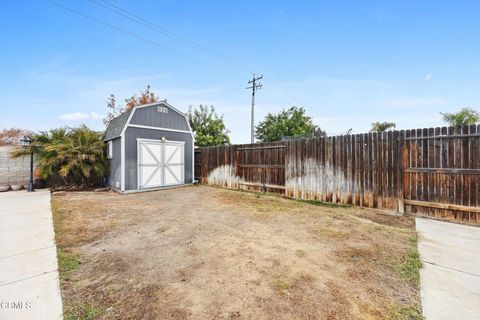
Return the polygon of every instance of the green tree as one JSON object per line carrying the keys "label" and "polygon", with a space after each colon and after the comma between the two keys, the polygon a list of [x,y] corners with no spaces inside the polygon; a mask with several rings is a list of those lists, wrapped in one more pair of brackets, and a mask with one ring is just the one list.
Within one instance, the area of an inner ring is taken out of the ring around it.
{"label": "green tree", "polygon": [[280,140],[284,137],[301,137],[324,136],[327,134],[317,126],[313,124],[312,118],[305,114],[305,108],[293,106],[288,109],[284,109],[276,114],[269,113],[262,122],[257,125],[255,135],[257,139],[263,142],[276,141]]}
{"label": "green tree", "polygon": [[[104,144],[102,140],[102,133],[94,131],[83,125],[77,128],[60,128],[41,132],[32,136],[32,145],[36,159],[38,164],[37,169],[39,174],[46,179],[59,177],[63,180],[65,184],[77,184],[86,185],[90,178],[100,178],[104,176],[107,170],[106,160],[104,153]],[[20,147],[11,152],[12,158],[28,155],[31,150]]]}
{"label": "green tree", "polygon": [[390,129],[392,129],[396,127],[396,124],[392,122],[374,122],[373,124],[372,122],[372,127],[370,131],[370,132],[374,132],[381,133],[386,131]]}
{"label": "green tree", "polygon": [[480,121],[480,113],[472,108],[462,108],[461,110],[455,113],[439,113],[443,116],[443,121],[451,126],[458,127],[475,124]]}
{"label": "green tree", "polygon": [[223,119],[223,115],[219,116],[216,114],[214,106],[207,106],[201,105],[197,108],[193,108],[190,106],[188,114],[188,119],[191,127],[195,134],[195,145],[199,147],[214,146],[228,144],[230,144],[230,139],[228,135],[229,132],[226,128]]}

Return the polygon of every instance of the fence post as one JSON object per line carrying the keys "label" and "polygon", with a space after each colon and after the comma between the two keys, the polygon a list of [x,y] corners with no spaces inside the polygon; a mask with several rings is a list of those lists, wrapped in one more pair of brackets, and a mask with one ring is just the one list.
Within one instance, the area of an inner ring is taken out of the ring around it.
{"label": "fence post", "polygon": [[399,163],[396,174],[398,174],[397,184],[396,189],[397,187],[398,208],[398,212],[402,214],[406,213],[405,212],[404,195],[403,189],[404,169],[406,167],[408,159],[407,149],[405,145],[405,131],[401,129],[399,137],[395,140],[397,140],[397,150],[399,158]]}

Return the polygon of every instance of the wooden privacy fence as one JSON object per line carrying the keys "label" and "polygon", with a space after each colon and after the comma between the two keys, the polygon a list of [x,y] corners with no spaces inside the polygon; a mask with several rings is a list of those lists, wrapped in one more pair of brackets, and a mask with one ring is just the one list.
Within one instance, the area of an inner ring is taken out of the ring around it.
{"label": "wooden privacy fence", "polygon": [[272,142],[270,143],[221,146],[217,147],[199,148],[195,149],[195,178],[202,183],[230,188],[242,188],[273,192],[277,192],[284,193],[285,187],[285,146],[284,142]]}
{"label": "wooden privacy fence", "polygon": [[460,128],[449,127],[412,130],[406,131],[402,148],[403,178],[403,196],[407,212],[411,212],[441,218],[480,224],[480,126],[471,125]]}
{"label": "wooden privacy fence", "polygon": [[241,188],[281,193],[289,197],[308,199],[366,207],[401,213],[405,212],[476,224],[480,224],[480,127],[474,125],[461,128],[436,128],[386,132],[281,141],[277,142],[200,148],[195,150],[195,176],[201,183],[231,188]]}

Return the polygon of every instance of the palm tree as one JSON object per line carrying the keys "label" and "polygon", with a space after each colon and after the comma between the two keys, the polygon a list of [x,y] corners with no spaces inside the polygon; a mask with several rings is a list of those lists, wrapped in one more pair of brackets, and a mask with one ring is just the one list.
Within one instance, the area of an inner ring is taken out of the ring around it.
{"label": "palm tree", "polygon": [[443,121],[451,126],[458,127],[476,124],[476,123],[480,121],[480,113],[472,108],[462,108],[459,112],[453,113],[439,113],[443,116]]}
{"label": "palm tree", "polygon": [[[39,174],[44,178],[49,178],[60,177],[66,185],[69,183],[86,185],[90,178],[101,177],[106,173],[106,162],[104,154],[104,146],[101,133],[92,130],[85,126],[81,126],[77,128],[65,128],[53,129],[47,132],[43,131],[33,137],[34,154],[38,164],[37,169]],[[18,157],[30,152],[22,148],[17,148],[11,154],[12,157]]]}
{"label": "palm tree", "polygon": [[374,122],[373,124],[372,122],[372,127],[370,131],[371,132],[381,133],[386,131],[389,129],[395,128],[396,126],[396,124],[392,122]]}
{"label": "palm tree", "polygon": [[47,164],[56,167],[61,177],[71,177],[75,181],[81,180],[84,185],[90,177],[102,177],[106,171],[106,163],[104,155],[104,144],[99,133],[91,130],[84,126],[73,129],[69,132],[65,141],[59,141],[51,144],[45,147],[46,151],[52,153],[53,157],[47,159]]}

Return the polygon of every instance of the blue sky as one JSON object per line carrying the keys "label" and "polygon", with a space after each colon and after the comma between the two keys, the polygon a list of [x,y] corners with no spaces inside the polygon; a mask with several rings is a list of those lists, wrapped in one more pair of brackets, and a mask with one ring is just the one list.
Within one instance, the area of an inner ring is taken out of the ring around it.
{"label": "blue sky", "polygon": [[142,1],[108,0],[112,3],[182,37],[218,54],[221,59],[193,46],[131,21],[90,1],[56,1],[67,7],[142,37],[145,41],[98,23],[46,1],[0,1],[0,127],[19,127],[38,130],[67,125],[72,126],[84,123],[96,129],[103,129],[101,118],[106,112],[105,101],[112,92],[120,101],[150,84],[157,94],[181,110],[187,111],[189,105],[212,104],[224,118],[234,143],[249,142],[250,92],[245,88],[253,70],[264,74],[263,89],[258,93],[256,118],[261,119],[269,112],[276,112],[290,105],[304,106],[315,122],[330,134],[338,134],[352,128],[355,133],[367,132],[373,121],[394,121],[400,129],[443,125],[439,112],[455,111],[466,106],[480,108],[480,2],[454,1],[403,2],[363,1]]}

